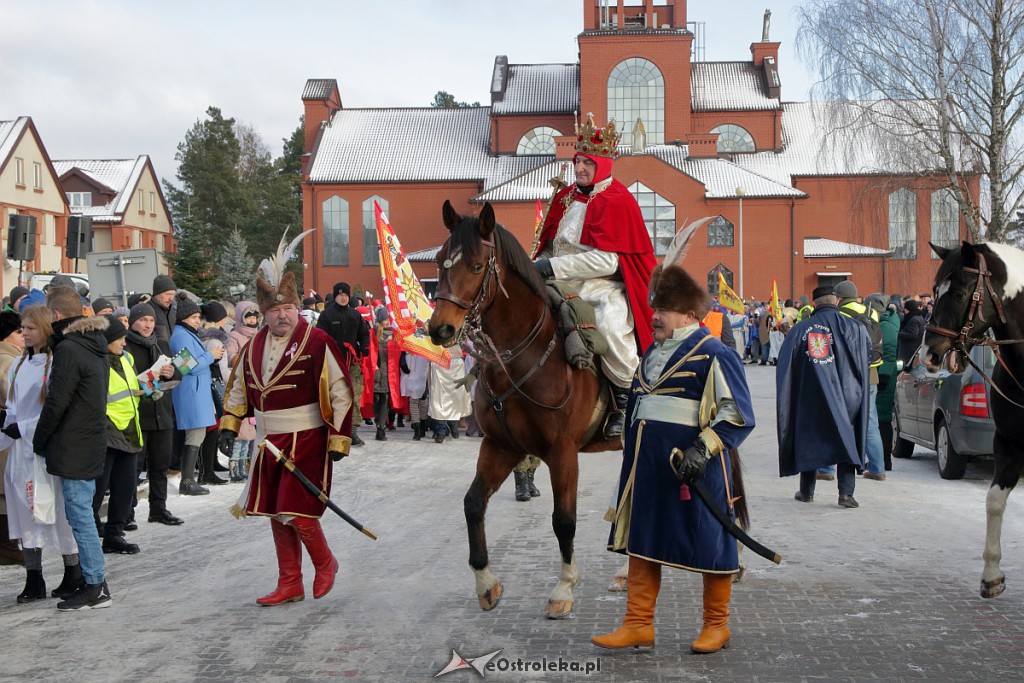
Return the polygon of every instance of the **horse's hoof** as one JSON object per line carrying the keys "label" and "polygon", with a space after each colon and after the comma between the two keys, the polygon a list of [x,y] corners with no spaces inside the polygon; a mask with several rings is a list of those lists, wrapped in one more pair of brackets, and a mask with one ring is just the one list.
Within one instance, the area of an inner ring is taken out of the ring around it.
{"label": "horse's hoof", "polygon": [[483,594],[478,596],[480,606],[483,611],[491,611],[499,604],[502,594],[502,585],[500,581],[495,584]]}
{"label": "horse's hoof", "polygon": [[732,583],[741,583],[745,576],[746,570],[746,566],[740,565],[738,572],[733,575]]}
{"label": "horse's hoof", "polygon": [[607,589],[610,592],[626,592],[628,580],[626,576],[614,576]]}
{"label": "horse's hoof", "polygon": [[993,581],[982,580],[980,593],[982,598],[994,598],[1005,592],[1005,576],[1001,576]]}
{"label": "horse's hoof", "polygon": [[557,620],[569,617],[572,613],[574,602],[571,600],[549,600],[544,611],[545,615],[548,619]]}

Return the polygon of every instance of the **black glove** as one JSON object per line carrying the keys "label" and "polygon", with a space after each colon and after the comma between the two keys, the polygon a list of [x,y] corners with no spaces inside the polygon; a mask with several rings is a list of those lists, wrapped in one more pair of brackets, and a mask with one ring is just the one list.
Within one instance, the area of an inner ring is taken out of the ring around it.
{"label": "black glove", "polygon": [[3,428],[1,431],[6,435],[12,439],[16,440],[21,438],[21,434],[17,423],[13,423]]}
{"label": "black glove", "polygon": [[232,453],[237,433],[233,431],[225,429],[222,429],[218,435],[217,446],[218,450],[223,454],[230,457]]}
{"label": "black glove", "polygon": [[701,476],[711,455],[705,442],[701,439],[697,439],[691,446],[684,451],[675,448],[670,455],[670,464],[677,477],[684,483],[692,483]]}
{"label": "black glove", "polygon": [[546,280],[549,279],[554,279],[554,273],[549,259],[539,259],[533,262],[534,266],[541,277]]}
{"label": "black glove", "polygon": [[329,455],[332,461],[337,462],[341,460],[347,456],[347,454],[340,451],[329,451]]}

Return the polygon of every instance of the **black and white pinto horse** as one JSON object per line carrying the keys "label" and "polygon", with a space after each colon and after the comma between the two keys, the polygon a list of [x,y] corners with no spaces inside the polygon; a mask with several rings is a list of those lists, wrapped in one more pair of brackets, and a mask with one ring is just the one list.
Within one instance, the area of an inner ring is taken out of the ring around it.
{"label": "black and white pinto horse", "polygon": [[[1016,486],[1024,466],[1024,317],[1024,252],[1006,245],[995,243],[973,244],[965,242],[959,248],[947,249],[932,245],[932,249],[943,260],[934,282],[934,311],[925,336],[926,365],[933,371],[945,364],[951,372],[963,372],[973,346],[981,344],[992,346],[997,358],[995,369],[990,380],[990,403],[996,431],[994,442],[995,474],[986,499],[987,523],[981,593],[982,598],[996,597],[1005,590],[1005,576],[1000,569],[1002,521],[1009,493]],[[990,329],[994,340],[983,334]]]}

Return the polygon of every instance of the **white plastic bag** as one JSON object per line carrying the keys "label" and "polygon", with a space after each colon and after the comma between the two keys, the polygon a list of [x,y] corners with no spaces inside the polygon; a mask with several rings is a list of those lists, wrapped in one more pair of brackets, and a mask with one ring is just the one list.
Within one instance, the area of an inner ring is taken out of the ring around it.
{"label": "white plastic bag", "polygon": [[41,524],[52,525],[56,523],[56,506],[55,489],[56,483],[55,478],[46,471],[45,459],[37,455],[34,459],[34,475],[27,483],[27,496],[30,509],[36,522]]}

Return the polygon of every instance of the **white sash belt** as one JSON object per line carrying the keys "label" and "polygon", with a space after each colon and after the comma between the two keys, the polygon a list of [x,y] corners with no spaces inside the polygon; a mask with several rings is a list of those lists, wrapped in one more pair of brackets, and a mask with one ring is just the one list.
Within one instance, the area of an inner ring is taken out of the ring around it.
{"label": "white sash belt", "polygon": [[258,430],[262,436],[273,434],[286,434],[318,428],[325,425],[318,402],[285,409],[266,411],[255,410],[254,413]]}
{"label": "white sash belt", "polygon": [[640,420],[657,421],[691,427],[699,427],[699,417],[700,401],[664,395],[654,395],[642,396],[636,403],[632,420]]}

